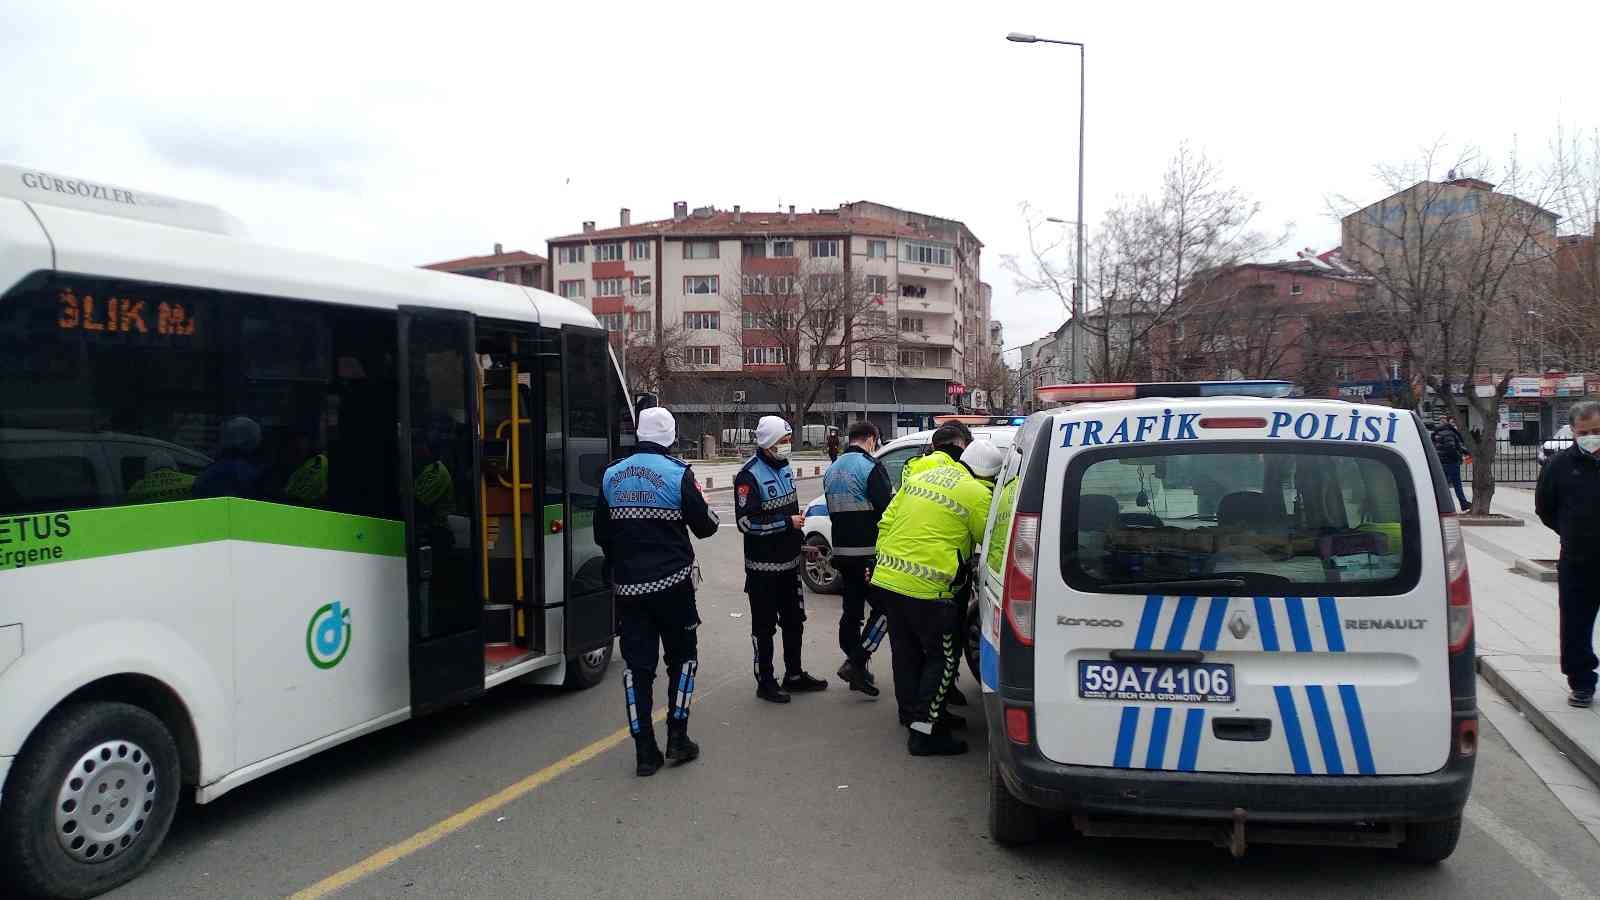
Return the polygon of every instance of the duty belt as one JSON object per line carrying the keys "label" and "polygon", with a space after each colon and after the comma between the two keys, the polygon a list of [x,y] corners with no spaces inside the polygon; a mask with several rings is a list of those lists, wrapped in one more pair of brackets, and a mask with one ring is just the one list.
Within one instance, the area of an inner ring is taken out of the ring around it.
{"label": "duty belt", "polygon": [[679,571],[652,581],[637,584],[615,585],[615,593],[619,596],[637,596],[662,591],[679,584],[689,579],[693,573],[694,569],[692,564]]}
{"label": "duty belt", "polygon": [[799,557],[785,562],[768,562],[745,559],[745,566],[749,571],[760,572],[782,572],[791,570],[797,567],[799,563]]}
{"label": "duty belt", "polygon": [[938,585],[942,588],[947,588],[953,583],[955,576],[938,570],[926,565],[887,554],[879,551],[876,557],[876,566],[904,573]]}
{"label": "duty belt", "polygon": [[664,508],[646,507],[611,507],[609,517],[613,520],[645,520],[682,521],[683,517],[681,510]]}

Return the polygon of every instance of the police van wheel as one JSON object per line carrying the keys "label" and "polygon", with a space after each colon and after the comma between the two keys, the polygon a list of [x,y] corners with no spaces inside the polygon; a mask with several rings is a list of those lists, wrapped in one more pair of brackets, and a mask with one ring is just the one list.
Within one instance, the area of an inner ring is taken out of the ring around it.
{"label": "police van wheel", "polygon": [[1398,850],[1400,854],[1406,861],[1428,864],[1440,862],[1452,855],[1457,845],[1462,825],[1462,818],[1458,816],[1447,820],[1407,823],[1405,841]]}
{"label": "police van wheel", "polygon": [[991,836],[999,844],[1010,846],[1030,844],[1037,840],[1039,831],[1039,810],[1022,802],[1013,796],[1005,783],[999,767],[991,753],[989,761],[990,788],[989,805],[989,823]]}
{"label": "police van wheel", "polygon": [[980,648],[979,644],[982,638],[981,627],[978,610],[978,604],[975,599],[969,606],[966,615],[964,626],[966,630],[966,640],[963,648],[969,670],[975,682],[982,685],[982,677],[980,673]]}
{"label": "police van wheel", "polygon": [[148,864],[164,841],[176,810],[181,781],[177,745],[162,721],[142,708],[123,703],[97,702],[69,706],[57,712],[28,740],[11,771],[0,807],[0,866],[22,891],[50,897],[80,898],[98,895],[137,876]]}
{"label": "police van wheel", "polygon": [[613,641],[601,647],[568,658],[564,686],[573,689],[586,689],[597,685],[603,680],[612,658],[614,645]]}

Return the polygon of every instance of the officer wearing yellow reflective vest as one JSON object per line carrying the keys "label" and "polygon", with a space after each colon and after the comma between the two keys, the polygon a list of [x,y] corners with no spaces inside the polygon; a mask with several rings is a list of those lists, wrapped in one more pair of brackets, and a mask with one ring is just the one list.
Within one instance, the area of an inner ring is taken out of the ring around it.
{"label": "officer wearing yellow reflective vest", "polygon": [[964,586],[959,582],[981,538],[991,502],[991,491],[960,463],[961,454],[971,441],[971,431],[956,421],[936,429],[930,454],[907,465],[902,485],[881,520],[872,583],[888,613],[896,697],[902,722],[911,729],[907,748],[912,755],[953,755],[966,752],[967,744],[949,733],[965,721],[944,711],[960,658],[956,634],[961,625],[961,612],[955,603]]}

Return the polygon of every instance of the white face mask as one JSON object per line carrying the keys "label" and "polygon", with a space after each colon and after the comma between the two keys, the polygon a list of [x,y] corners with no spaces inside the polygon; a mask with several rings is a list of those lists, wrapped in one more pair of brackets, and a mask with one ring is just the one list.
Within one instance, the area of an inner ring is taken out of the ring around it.
{"label": "white face mask", "polygon": [[785,460],[789,459],[792,449],[792,443],[780,443],[770,447],[770,452],[779,459]]}
{"label": "white face mask", "polygon": [[1584,435],[1576,437],[1576,442],[1583,451],[1588,453],[1593,454],[1600,450],[1600,435]]}

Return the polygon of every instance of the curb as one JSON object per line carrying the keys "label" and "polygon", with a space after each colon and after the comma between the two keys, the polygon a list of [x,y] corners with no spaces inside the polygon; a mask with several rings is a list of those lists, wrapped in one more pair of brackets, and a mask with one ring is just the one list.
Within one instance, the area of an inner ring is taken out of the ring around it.
{"label": "curb", "polygon": [[1600,761],[1593,752],[1572,736],[1533,702],[1514,684],[1513,680],[1496,668],[1490,656],[1479,656],[1476,661],[1479,674],[1516,708],[1525,718],[1592,781],[1600,785]]}
{"label": "curb", "polygon": [[1554,564],[1557,560],[1530,559],[1521,557],[1517,557],[1513,563],[1512,570],[1540,582],[1558,582],[1558,571]]}

